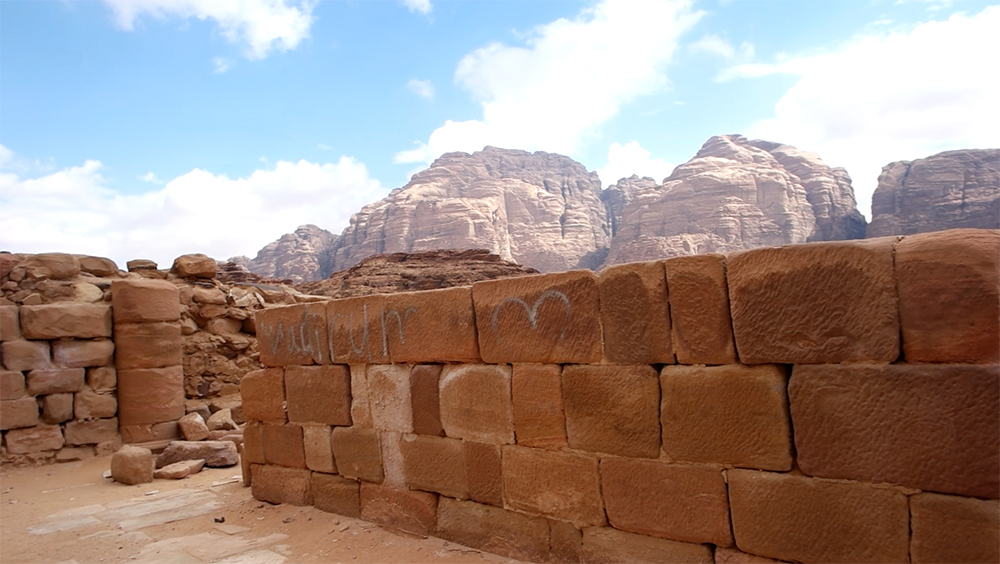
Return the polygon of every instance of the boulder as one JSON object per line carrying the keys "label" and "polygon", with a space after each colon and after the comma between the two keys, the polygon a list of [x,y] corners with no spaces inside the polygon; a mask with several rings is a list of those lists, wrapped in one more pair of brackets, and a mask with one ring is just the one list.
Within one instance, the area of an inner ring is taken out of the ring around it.
{"label": "boulder", "polygon": [[201,471],[205,464],[205,460],[197,459],[199,460],[187,460],[173,463],[157,469],[153,473],[153,477],[157,479],[181,479]]}
{"label": "boulder", "polygon": [[178,461],[203,459],[207,467],[228,467],[239,463],[239,458],[235,442],[228,441],[172,441],[158,457],[156,463],[156,467],[161,468]]}
{"label": "boulder", "polygon": [[217,411],[211,415],[206,423],[209,431],[230,430],[234,430],[238,428],[232,417],[231,409],[227,408]]}
{"label": "boulder", "polygon": [[107,258],[91,256],[84,256],[79,258],[80,267],[82,271],[98,277],[108,277],[117,273],[118,268],[115,262]]}
{"label": "boulder", "polygon": [[120,483],[131,485],[153,482],[154,459],[150,449],[129,445],[125,445],[112,456],[111,463],[111,472],[113,480]]}
{"label": "boulder", "polygon": [[181,277],[190,278],[215,278],[217,269],[216,262],[208,256],[199,253],[197,254],[187,254],[176,258],[171,269],[171,272]]}
{"label": "boulder", "polygon": [[209,430],[201,414],[197,412],[189,412],[178,420],[178,424],[182,435],[186,441],[201,441],[209,437]]}

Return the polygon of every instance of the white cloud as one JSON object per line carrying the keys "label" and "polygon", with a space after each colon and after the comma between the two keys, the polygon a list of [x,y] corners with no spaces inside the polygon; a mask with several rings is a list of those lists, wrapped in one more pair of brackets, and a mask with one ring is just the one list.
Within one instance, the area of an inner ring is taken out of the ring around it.
{"label": "white cloud", "polygon": [[233,179],[197,169],[171,180],[160,189],[138,194],[121,194],[109,188],[99,161],[93,160],[37,178],[23,178],[11,173],[0,173],[0,249],[18,252],[60,251],[111,257],[121,266],[133,258],[150,258],[167,267],[180,254],[202,252],[219,260],[241,254],[253,255],[260,248],[303,223],[313,223],[336,232],[347,226],[351,214],[365,204],[384,196],[387,190],[369,176],[366,165],[344,155],[337,163],[279,162],[272,168],[258,170],[246,177]]}
{"label": "white cloud", "polygon": [[402,3],[412,12],[418,12],[425,15],[431,12],[432,8],[432,4],[430,0],[402,0]]}
{"label": "white cloud", "polygon": [[990,69],[990,54],[1000,51],[996,30],[1000,28],[1000,7],[994,6],[972,16],[956,14],[943,21],[928,22],[905,29],[856,36],[832,52],[789,58],[773,64],[740,65],[725,70],[718,79],[722,81],[788,73],[799,78],[775,105],[774,117],[757,122],[746,133],[752,136],[791,144],[819,153],[828,164],[844,166],[852,176],[861,211],[870,217],[870,201],[882,166],[896,160],[911,160],[949,149],[1000,147],[1000,114],[995,107],[1000,97],[1000,74]]}
{"label": "white cloud", "polygon": [[749,42],[743,42],[738,50],[728,41],[714,34],[704,36],[689,46],[692,51],[697,53],[701,52],[715,55],[731,61],[735,60],[746,61],[753,59],[755,52],[753,45]]}
{"label": "white cloud", "polygon": [[435,92],[433,85],[430,80],[424,80],[412,79],[406,84],[409,90],[418,96],[429,100],[433,100]]}
{"label": "white cloud", "polygon": [[223,36],[231,42],[245,44],[246,56],[251,59],[263,59],[273,49],[284,51],[296,48],[302,40],[309,37],[309,30],[314,19],[312,14],[316,0],[103,0],[114,10],[117,24],[125,30],[132,30],[141,15],[146,14],[159,18],[171,15],[183,18],[214,19],[218,25]]}
{"label": "white cloud", "polygon": [[523,47],[493,43],[475,50],[460,61],[455,72],[456,83],[468,90],[481,105],[483,112],[481,120],[447,121],[415,149],[396,153],[395,162],[430,162],[444,152],[480,150],[485,144],[530,150],[540,149],[574,155],[583,142],[597,135],[599,126],[617,114],[621,106],[640,96],[668,88],[666,69],[676,49],[679,38],[697,22],[703,13],[693,10],[689,0],[660,0],[653,2],[635,2],[631,0],[606,0],[592,8],[585,9],[574,19],[559,19],[531,30]]}
{"label": "white cloud", "polygon": [[0,169],[13,159],[13,155],[12,151],[11,151],[1,144],[0,145]]}
{"label": "white cloud", "polygon": [[212,59],[214,67],[213,72],[217,74],[224,73],[230,69],[232,65],[231,61],[225,58],[221,57],[216,57]]}
{"label": "white cloud", "polygon": [[142,181],[155,184],[163,184],[163,181],[156,177],[152,171],[150,171],[140,177]]}
{"label": "white cloud", "polygon": [[597,170],[599,176],[605,186],[615,184],[618,180],[635,174],[641,177],[651,177],[659,183],[670,174],[675,166],[662,159],[651,159],[649,151],[641,147],[637,141],[631,141],[623,146],[617,142],[612,143],[608,152],[608,162],[604,167]]}

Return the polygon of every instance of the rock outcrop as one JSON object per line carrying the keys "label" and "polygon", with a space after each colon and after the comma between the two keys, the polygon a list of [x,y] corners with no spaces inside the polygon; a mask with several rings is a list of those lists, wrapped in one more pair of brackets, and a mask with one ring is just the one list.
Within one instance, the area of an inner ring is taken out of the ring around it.
{"label": "rock outcrop", "polygon": [[612,235],[616,234],[626,204],[633,199],[637,193],[652,190],[658,186],[655,179],[648,177],[640,178],[637,174],[630,177],[621,179],[614,185],[610,186],[601,192],[601,199],[605,204],[611,226]]}
{"label": "rock outcrop", "polygon": [[349,269],[333,274],[329,279],[301,284],[296,289],[304,293],[339,298],[368,295],[427,290],[469,285],[477,281],[520,276],[538,273],[535,269],[520,266],[486,250],[474,249],[470,250],[446,250],[412,253],[396,253],[368,257]]}
{"label": "rock outcrop", "polygon": [[243,257],[231,257],[229,261],[244,267],[250,271],[269,279],[290,280],[294,284],[326,278],[334,271],[332,259],[339,236],[313,225],[301,225],[292,233],[286,234],[261,249],[253,260]]}
{"label": "rock outcrop", "polygon": [[844,170],[827,167],[816,155],[784,145],[763,141],[750,141],[739,135],[724,135],[710,138],[693,159],[677,167],[661,186],[636,190],[622,211],[605,265],[710,252],[722,252],[811,241],[863,238],[865,220],[857,210],[850,179]]}
{"label": "rock outcrop", "polygon": [[872,201],[872,222],[868,225],[867,236],[905,235],[956,228],[1000,228],[1000,149],[946,151],[923,159],[890,163],[883,168]]}

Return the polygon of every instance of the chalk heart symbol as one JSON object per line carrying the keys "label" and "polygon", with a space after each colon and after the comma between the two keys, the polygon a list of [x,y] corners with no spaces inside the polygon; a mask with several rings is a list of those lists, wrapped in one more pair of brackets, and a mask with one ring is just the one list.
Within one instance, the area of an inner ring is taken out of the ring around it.
{"label": "chalk heart symbol", "polygon": [[529,324],[532,330],[537,330],[538,320],[538,312],[539,308],[544,301],[550,299],[561,301],[564,307],[564,317],[562,325],[562,329],[559,336],[560,341],[564,338],[567,329],[565,321],[568,321],[571,313],[571,305],[567,296],[562,292],[550,289],[541,294],[530,307],[525,301],[519,298],[509,297],[503,300],[494,310],[491,321],[491,327],[495,335],[503,341],[502,337],[498,334],[498,322],[500,313],[506,304],[511,303],[519,305],[523,308],[528,318]]}

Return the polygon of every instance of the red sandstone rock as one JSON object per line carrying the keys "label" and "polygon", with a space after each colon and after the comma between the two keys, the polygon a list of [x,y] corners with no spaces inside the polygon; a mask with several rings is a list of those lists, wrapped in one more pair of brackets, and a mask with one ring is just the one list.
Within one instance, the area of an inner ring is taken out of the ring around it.
{"label": "red sandstone rock", "polygon": [[360,486],[361,519],[413,534],[430,535],[435,529],[437,502],[437,494],[415,491],[400,490],[363,481]]}
{"label": "red sandstone rock", "polygon": [[5,305],[0,307],[0,341],[6,342],[16,340],[21,338],[18,309],[17,306],[9,306]]}
{"label": "red sandstone rock", "polygon": [[706,545],[681,542],[620,531],[610,527],[587,527],[583,532],[581,562],[608,563],[626,562],[635,563],[674,563],[678,562],[711,564],[713,562],[712,549]]}
{"label": "red sandstone rock", "polygon": [[513,508],[573,522],[576,526],[599,525],[606,523],[600,492],[597,458],[573,453],[556,452],[517,446],[504,446],[502,457],[504,493],[506,505]]}
{"label": "red sandstone rock", "polygon": [[74,415],[73,404],[74,402],[72,393],[56,393],[43,396],[39,399],[42,410],[42,418],[45,423],[52,424],[58,424],[73,419]]}
{"label": "red sandstone rock", "polygon": [[78,419],[105,418],[114,417],[117,413],[117,399],[114,393],[100,392],[95,391],[89,387],[85,386],[73,396],[73,410],[74,416]]}
{"label": "red sandstone rock", "polygon": [[80,262],[78,258],[72,255],[64,253],[39,253],[41,254],[30,255],[21,262],[20,266],[26,269],[29,278],[42,279],[46,278],[54,280],[65,280],[76,277],[80,272]]}
{"label": "red sandstone rock", "polygon": [[368,398],[374,427],[380,430],[408,433],[413,431],[413,417],[410,393],[411,389],[410,376],[410,367],[405,365],[388,364],[390,365],[369,365],[367,371]]}
{"label": "red sandstone rock", "polygon": [[659,384],[656,372],[652,367],[635,365],[601,366],[567,365],[562,372],[562,391],[564,402],[568,443],[571,448],[634,457],[657,458],[660,451]]}
{"label": "red sandstone rock", "polygon": [[311,483],[311,472],[305,469],[289,468],[278,466],[254,464],[251,467],[252,479],[251,490],[255,499],[276,503],[285,503],[298,506],[306,506],[312,504]]}
{"label": "red sandstone rock", "polygon": [[360,503],[359,482],[328,474],[313,472],[311,476],[311,490],[314,506],[323,511],[354,518],[361,518]]}
{"label": "red sandstone rock", "polygon": [[373,424],[367,385],[367,365],[361,364],[350,365],[351,379],[351,414],[353,426],[357,428],[371,428]]}
{"label": "red sandstone rock", "polygon": [[80,256],[79,261],[81,271],[91,274],[97,277],[107,277],[115,275],[119,270],[115,262],[108,258],[92,256]]}
{"label": "red sandstone rock", "polygon": [[915,563],[966,562],[992,563],[1000,561],[1000,503],[996,500],[984,500],[927,493],[921,493],[910,497],[912,539],[910,549],[911,561]]}
{"label": "red sandstone rock", "polygon": [[284,379],[284,368],[267,368],[247,373],[240,382],[240,390],[245,414],[248,420],[275,422],[282,423],[286,421],[285,408]]}
{"label": "red sandstone rock", "polygon": [[733,548],[729,548],[717,547],[715,551],[715,564],[782,564],[782,561],[746,553]]}
{"label": "red sandstone rock", "polygon": [[175,462],[153,471],[153,477],[156,479],[181,479],[193,474],[200,472],[206,461],[200,460],[190,460]]}
{"label": "red sandstone rock", "polygon": [[306,468],[302,427],[298,425],[288,424],[281,425],[275,424],[265,424],[263,428],[264,454],[268,464],[297,468]]}
{"label": "red sandstone rock", "polygon": [[733,338],[726,273],[726,260],[723,254],[710,253],[701,255],[673,258],[664,262],[669,289],[673,344],[679,364],[731,364],[736,362],[736,352]]}
{"label": "red sandstone rock", "polygon": [[315,472],[336,473],[337,471],[332,448],[332,430],[330,426],[319,424],[302,424],[304,453],[306,465],[309,469]]}
{"label": "red sandstone rock", "polygon": [[119,420],[116,418],[107,418],[105,419],[95,419],[83,421],[78,420],[72,421],[66,424],[64,430],[66,444],[71,445],[80,445],[97,444],[115,440],[118,436]]}
{"label": "red sandstone rock", "polygon": [[59,393],[71,393],[80,390],[84,384],[85,372],[82,368],[65,368],[61,369],[32,370],[27,373],[26,381],[28,394],[35,396]]}
{"label": "red sandstone rock", "polygon": [[350,409],[350,375],[348,367],[343,365],[325,365],[323,366],[290,366],[285,369],[285,389],[289,421],[299,423],[321,423],[346,426],[351,424]]}
{"label": "red sandstone rock", "polygon": [[186,460],[205,460],[205,466],[212,467],[228,467],[239,463],[239,457],[235,443],[228,441],[199,441],[195,442],[183,441],[172,441],[157,458],[156,467],[161,468],[173,463]]}
{"label": "red sandstone rock", "polygon": [[115,348],[113,340],[100,340],[96,341],[82,340],[60,341],[52,342],[51,348],[53,359],[56,365],[62,367],[96,367],[110,364],[113,358]]}
{"label": "red sandstone rock", "polygon": [[385,306],[385,295],[377,295],[336,300],[327,304],[327,317],[332,338],[332,354],[334,362],[353,364],[361,363],[374,364],[385,364],[391,361],[388,348],[389,328],[386,317]]}
{"label": "red sandstone rock", "polygon": [[499,507],[503,507],[502,487],[502,467],[500,446],[469,441],[464,441],[465,451],[465,465],[469,488],[470,498],[474,501]]}
{"label": "red sandstone rock", "polygon": [[526,446],[545,448],[560,448],[566,445],[566,427],[561,388],[561,377],[562,369],[561,365],[515,364],[513,368],[512,383],[513,416],[517,443]]}
{"label": "red sandstone rock", "polygon": [[117,383],[117,374],[116,369],[112,366],[102,366],[104,367],[88,368],[86,375],[87,385],[93,389],[99,391],[115,390]]}
{"label": "red sandstone rock", "polygon": [[260,354],[260,362],[266,366],[283,366],[321,364],[330,362],[326,307],[324,303],[307,303],[288,306],[267,308],[255,311],[256,332]]}
{"label": "red sandstone rock", "polygon": [[384,475],[381,458],[381,450],[378,432],[373,429],[360,429],[353,427],[334,427],[332,435],[332,446],[338,470],[340,474],[347,478],[360,479],[375,482],[382,482]]}
{"label": "red sandstone rock", "polygon": [[13,400],[22,398],[26,395],[25,380],[23,373],[18,371],[5,371],[0,371],[0,400]]}
{"label": "red sandstone rock", "polygon": [[404,465],[405,483],[409,488],[440,493],[453,498],[462,499],[469,499],[469,487],[466,470],[465,443],[458,439],[412,435],[404,435],[400,443]]}
{"label": "red sandstone rock", "polygon": [[24,371],[38,369],[46,369],[52,366],[50,358],[50,344],[46,341],[15,340],[1,343],[3,363],[8,370],[17,371]]}
{"label": "red sandstone rock", "polygon": [[64,337],[85,338],[111,337],[111,308],[106,305],[97,305],[73,303],[56,303],[54,304],[24,306],[20,307],[20,322],[22,334],[28,339],[55,339]]}
{"label": "red sandstone rock", "polygon": [[203,254],[198,253],[196,254],[188,254],[177,257],[174,261],[171,270],[175,274],[181,277],[215,278],[217,269],[216,261]]}
{"label": "red sandstone rock", "polygon": [[413,432],[421,435],[438,436],[443,436],[444,432],[441,422],[439,394],[439,381],[443,366],[438,364],[420,364],[412,367],[410,375],[410,393],[411,409],[413,420]]}
{"label": "red sandstone rock", "polygon": [[165,368],[125,370],[118,371],[118,382],[117,393],[119,405],[118,416],[123,426],[151,424],[169,421],[175,421],[184,415],[183,371],[180,366]]}
{"label": "red sandstone rock", "polygon": [[607,267],[600,273],[598,284],[600,296],[601,323],[603,330],[604,356],[607,362],[625,364],[672,364],[674,360],[674,351],[671,339],[671,315],[668,305],[667,282],[662,262],[642,262]]}
{"label": "red sandstone rock", "polygon": [[34,397],[23,397],[19,399],[0,401],[0,430],[4,430],[37,426],[39,419],[39,407]]}
{"label": "red sandstone rock", "polygon": [[251,421],[244,427],[244,436],[243,449],[241,453],[241,458],[248,460],[253,463],[258,464],[262,464],[266,463],[266,458],[264,452],[263,424],[259,422]]}
{"label": "red sandstone rock", "polygon": [[394,363],[439,362],[479,362],[479,354],[471,286],[429,291],[392,294],[385,298],[384,321],[390,356]]}
{"label": "red sandstone rock", "polygon": [[438,501],[436,534],[444,539],[481,550],[520,560],[542,562],[548,560],[549,550],[549,528],[545,519],[468,501],[457,501],[442,496]]}
{"label": "red sandstone rock", "polygon": [[187,441],[199,441],[207,439],[209,435],[209,430],[202,416],[199,413],[193,412],[185,415],[178,420],[178,424],[183,438]]}
{"label": "red sandstone rock", "polygon": [[150,450],[146,448],[129,445],[125,445],[111,457],[111,474],[114,481],[128,485],[132,485],[152,482],[154,478],[154,459]]}
{"label": "red sandstone rock", "polygon": [[62,432],[59,425],[38,425],[26,428],[10,429],[4,436],[4,442],[10,454],[24,454],[58,450],[65,444]]}
{"label": "red sandstone rock", "polygon": [[442,424],[447,436],[495,444],[514,443],[514,435],[511,390],[511,368],[506,365],[449,365],[444,368],[440,380],[440,400]]}
{"label": "red sandstone rock", "polygon": [[155,323],[118,324],[115,328],[115,344],[116,350],[115,363],[118,370],[137,369],[160,368],[182,365],[183,360],[183,351],[180,325],[175,322],[157,322]]}
{"label": "red sandstone rock", "polygon": [[112,284],[112,304],[115,324],[177,321],[180,317],[179,289],[174,284],[161,280],[139,279],[129,279],[127,280],[115,280]]}

